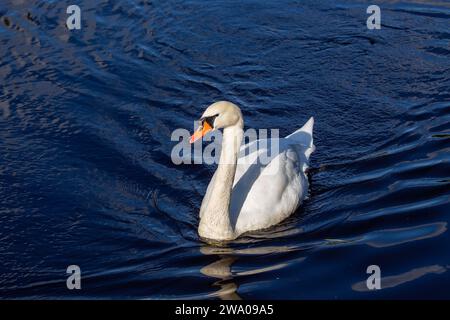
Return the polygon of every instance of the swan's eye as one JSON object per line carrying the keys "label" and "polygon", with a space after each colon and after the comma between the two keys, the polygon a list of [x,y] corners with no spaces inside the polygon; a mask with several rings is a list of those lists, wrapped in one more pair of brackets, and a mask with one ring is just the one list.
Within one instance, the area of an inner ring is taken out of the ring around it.
{"label": "swan's eye", "polygon": [[211,128],[214,128],[214,122],[215,120],[218,115],[219,114],[212,116],[203,118],[201,119],[202,123],[202,127],[204,124],[205,121]]}

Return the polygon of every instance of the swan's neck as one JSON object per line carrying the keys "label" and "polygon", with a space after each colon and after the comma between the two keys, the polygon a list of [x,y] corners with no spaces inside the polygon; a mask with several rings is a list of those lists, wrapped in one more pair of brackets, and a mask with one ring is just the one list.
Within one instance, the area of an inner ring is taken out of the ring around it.
{"label": "swan's neck", "polygon": [[231,195],[236,169],[237,162],[239,151],[243,136],[243,125],[240,121],[237,125],[225,128],[223,134],[222,144],[219,164],[215,174],[215,178],[211,187],[210,196],[209,200],[202,209],[201,214],[201,218],[199,226],[199,233],[201,237],[218,240],[230,240],[236,238],[234,228],[231,224],[229,211]]}

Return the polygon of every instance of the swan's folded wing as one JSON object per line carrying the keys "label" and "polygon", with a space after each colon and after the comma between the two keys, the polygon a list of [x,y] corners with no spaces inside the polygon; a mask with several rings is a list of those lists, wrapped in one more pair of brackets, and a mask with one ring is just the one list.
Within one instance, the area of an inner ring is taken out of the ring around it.
{"label": "swan's folded wing", "polygon": [[300,169],[301,163],[297,153],[293,148],[283,148],[276,157],[266,166],[262,166],[255,164],[248,169],[240,178],[234,186],[231,200],[230,211],[231,224],[236,227],[236,232],[242,232],[266,228],[278,223],[294,212],[304,197],[308,187],[308,183],[305,175]]}
{"label": "swan's folded wing", "polygon": [[307,160],[310,158],[311,153],[315,151],[315,147],[313,143],[313,135],[314,119],[312,116],[305,124],[304,126],[293,133],[285,137],[286,140],[290,141],[290,143],[295,144],[302,146],[302,148],[299,152],[304,154]]}

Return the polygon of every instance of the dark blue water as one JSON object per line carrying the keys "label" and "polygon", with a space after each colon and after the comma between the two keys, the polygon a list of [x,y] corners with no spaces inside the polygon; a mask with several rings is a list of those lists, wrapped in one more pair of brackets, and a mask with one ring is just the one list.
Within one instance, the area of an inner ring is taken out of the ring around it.
{"label": "dark blue water", "polygon": [[[450,298],[450,164],[450,2],[438,1],[380,1],[382,30],[367,30],[367,1],[209,1],[199,0],[131,1],[2,1],[0,11],[0,298],[204,298],[281,299],[326,298]],[[223,248],[202,243],[197,234],[199,205],[216,166],[173,164],[169,155],[175,143],[169,139],[176,128],[193,129],[192,125],[208,104],[225,98],[241,106],[247,128],[279,128],[282,135],[292,132],[313,115],[316,121],[314,137],[317,148],[311,159],[310,197],[294,215],[276,227],[242,237]],[[66,7],[74,2],[82,9],[82,29],[70,31],[65,27]],[[82,290],[66,289],[66,267],[79,264],[82,272]],[[366,268],[373,263],[381,268],[382,290],[368,291]]]}

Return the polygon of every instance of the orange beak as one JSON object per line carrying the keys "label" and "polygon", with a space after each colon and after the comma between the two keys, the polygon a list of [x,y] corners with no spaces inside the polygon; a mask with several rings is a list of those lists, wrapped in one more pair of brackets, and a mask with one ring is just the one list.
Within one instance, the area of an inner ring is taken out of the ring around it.
{"label": "orange beak", "polygon": [[207,121],[203,121],[202,125],[197,129],[191,137],[190,139],[190,143],[193,143],[204,136],[207,133],[212,130],[212,128],[208,123]]}

